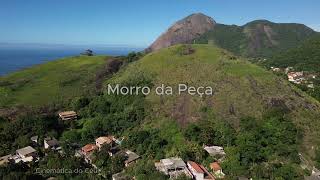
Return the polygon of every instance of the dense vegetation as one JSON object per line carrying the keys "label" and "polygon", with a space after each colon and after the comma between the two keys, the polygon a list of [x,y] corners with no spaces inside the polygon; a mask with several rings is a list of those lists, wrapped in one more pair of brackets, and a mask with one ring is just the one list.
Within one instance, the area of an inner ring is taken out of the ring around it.
{"label": "dense vegetation", "polygon": [[[222,165],[224,171],[227,175],[226,179],[233,179],[239,176],[245,176],[260,179],[301,179],[305,174],[300,165],[299,152],[311,159],[312,157],[304,147],[317,146],[319,123],[318,103],[292,87],[280,78],[244,60],[237,58],[223,50],[210,45],[178,45],[149,54],[141,58],[141,54],[131,54],[123,59],[122,68],[114,74],[108,75],[102,72],[100,77],[104,77],[103,86],[110,84],[119,84],[123,86],[147,86],[153,89],[161,84],[174,86],[181,82],[195,86],[213,86],[215,90],[215,96],[192,96],[185,93],[180,95],[164,96],[159,97],[153,93],[146,95],[115,95],[102,91],[98,93],[77,95],[65,103],[57,104],[53,107],[47,108],[46,113],[39,113],[37,109],[24,114],[11,121],[5,118],[0,119],[0,156],[13,153],[16,148],[25,146],[31,143],[30,136],[39,135],[41,140],[47,136],[56,137],[60,141],[65,152],[63,155],[44,151],[37,147],[42,159],[28,167],[23,164],[0,168],[0,179],[47,178],[53,176],[63,179],[90,179],[109,178],[114,174],[122,171],[124,158],[121,154],[111,157],[106,153],[110,147],[103,147],[102,151],[94,153],[94,163],[101,170],[97,172],[82,160],[74,157],[74,151],[88,143],[92,143],[96,137],[103,135],[112,135],[125,138],[120,148],[133,150],[142,157],[136,164],[125,169],[125,175],[141,180],[148,179],[167,179],[168,177],[156,171],[153,163],[163,158],[177,156],[186,160],[192,160],[207,166],[220,157],[210,157],[203,149],[203,145],[219,145],[225,148],[227,155]],[[63,123],[57,120],[56,113],[58,107],[62,109],[72,109],[77,111],[79,115],[79,120],[75,122]],[[89,170],[93,173],[36,173],[36,169],[58,168],[63,167],[74,169]],[[320,163],[318,150],[314,159],[318,167]],[[117,58],[112,58],[112,67],[117,66]]]}
{"label": "dense vegetation", "polygon": [[319,75],[320,71],[320,51],[319,53],[320,45],[320,36],[318,35],[309,39],[304,42],[298,47],[276,54],[266,61],[261,62],[260,65],[267,67],[265,68],[276,67],[283,68],[289,67],[293,67],[297,71],[303,71],[307,74],[312,74],[316,76],[316,78],[311,80],[314,86],[315,87],[311,89],[307,87],[307,84],[295,85],[298,87],[303,91],[304,91],[319,101],[320,101],[320,79]]}
{"label": "dense vegetation", "polygon": [[289,24],[284,23],[280,24],[274,23],[264,20],[259,20],[248,23],[242,26],[230,25],[217,24],[214,30],[208,32],[203,35],[194,42],[206,44],[212,41],[217,45],[237,55],[245,56],[250,57],[270,57],[276,52],[280,52],[284,50],[298,46],[302,41],[316,34],[313,30],[309,28],[304,25],[298,24]]}
{"label": "dense vegetation", "polygon": [[286,68],[287,67],[294,67],[294,69],[302,71],[317,72],[319,72],[320,66],[320,37],[319,35],[312,38],[311,38],[300,45],[300,46],[281,53],[276,54],[266,62],[266,65],[271,66]]}

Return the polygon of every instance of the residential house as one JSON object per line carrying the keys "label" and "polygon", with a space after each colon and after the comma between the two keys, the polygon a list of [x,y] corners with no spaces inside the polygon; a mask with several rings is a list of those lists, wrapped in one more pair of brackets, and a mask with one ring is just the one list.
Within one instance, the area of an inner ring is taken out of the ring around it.
{"label": "residential house", "polygon": [[205,146],[204,149],[206,151],[212,156],[221,155],[221,156],[225,156],[226,154],[223,147],[217,146]]}
{"label": "residential house", "polygon": [[29,139],[35,144],[38,144],[38,136],[34,136]]}
{"label": "residential house", "polygon": [[44,141],[44,148],[46,149],[57,150],[61,150],[61,148],[58,141],[54,138],[45,138]]}
{"label": "residential house", "polygon": [[135,162],[139,159],[140,159],[140,156],[137,154],[129,150],[128,149],[125,153],[126,158],[125,162],[125,166],[127,167],[131,164]]}
{"label": "residential house", "polygon": [[64,121],[70,120],[74,120],[77,119],[77,113],[74,111],[67,111],[63,112],[60,112],[59,115],[60,119]]}
{"label": "residential house", "polygon": [[113,142],[113,137],[111,136],[102,136],[104,137],[100,137],[95,140],[96,144],[96,145],[99,149],[100,150],[103,145],[109,145],[113,146],[114,140]]}
{"label": "residential house", "polygon": [[23,162],[27,162],[38,161],[39,159],[38,155],[36,150],[30,146],[29,146],[16,150],[16,155],[12,156],[12,159],[16,162],[14,163],[18,163],[22,161]]}
{"label": "residential house", "polygon": [[188,168],[192,174],[194,179],[197,180],[215,180],[215,179],[212,174],[207,171],[205,167],[196,163],[192,161],[188,161],[187,164]]}
{"label": "residential house", "polygon": [[303,77],[303,72],[290,72],[287,74],[288,80],[288,81],[292,82],[296,84],[302,84],[300,83],[306,79]]}
{"label": "residential house", "polygon": [[180,158],[176,158],[172,157],[172,158],[163,159],[158,162],[155,163],[155,166],[158,171],[162,172],[167,175],[171,177],[169,178],[175,178],[179,176],[184,174],[187,176],[192,177],[192,175],[190,171],[188,169],[184,161]]}
{"label": "residential house", "polygon": [[214,163],[210,163],[210,167],[213,172],[214,176],[217,178],[223,178],[225,175],[223,172],[221,167],[219,163],[217,162],[212,162]]}
{"label": "residential house", "polygon": [[83,148],[82,146],[81,153],[84,157],[86,162],[88,163],[92,163],[92,159],[93,161],[92,156],[93,152],[99,148],[94,144],[89,144],[85,145]]}

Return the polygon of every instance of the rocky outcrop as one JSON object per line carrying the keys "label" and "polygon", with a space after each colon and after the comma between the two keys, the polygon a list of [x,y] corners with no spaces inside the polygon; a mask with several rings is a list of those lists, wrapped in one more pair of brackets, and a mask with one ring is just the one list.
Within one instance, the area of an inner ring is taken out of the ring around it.
{"label": "rocky outcrop", "polygon": [[177,22],[172,26],[155,41],[150,47],[145,50],[148,52],[150,52],[154,51],[174,45],[184,43],[190,43],[195,39],[199,37],[205,33],[215,28],[216,23],[212,18],[200,13],[196,13],[198,14],[193,14]]}

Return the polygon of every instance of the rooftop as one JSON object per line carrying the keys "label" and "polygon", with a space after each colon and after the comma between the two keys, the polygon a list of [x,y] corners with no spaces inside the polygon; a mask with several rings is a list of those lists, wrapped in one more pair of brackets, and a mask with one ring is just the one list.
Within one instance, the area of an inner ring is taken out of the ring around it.
{"label": "rooftop", "polygon": [[105,144],[105,143],[109,144],[113,142],[113,141],[111,137],[103,136],[104,137],[100,137],[96,139],[96,142],[100,144]]}
{"label": "rooftop", "polygon": [[127,150],[126,153],[127,157],[128,157],[126,161],[125,162],[125,163],[129,163],[136,160],[140,158],[141,157],[137,154],[129,150]]}
{"label": "rooftop", "polygon": [[221,168],[219,164],[220,163],[215,162],[214,163],[210,163],[210,168],[215,171],[217,171],[221,170]]}
{"label": "rooftop", "polygon": [[204,173],[203,169],[196,163],[192,161],[188,161],[187,163],[190,164],[190,165],[196,172],[200,173]]}
{"label": "rooftop", "polygon": [[44,139],[49,146],[53,147],[54,146],[58,146],[59,144],[59,142],[54,138],[47,138],[45,139]]}
{"label": "rooftop", "polygon": [[180,158],[166,158],[168,159],[163,159],[159,161],[166,167],[164,168],[170,169],[174,169],[180,167],[186,167],[186,165],[182,159]]}
{"label": "rooftop", "polygon": [[36,152],[36,150],[30,146],[29,146],[16,150],[17,153],[24,156],[32,153]]}
{"label": "rooftop", "polygon": [[83,147],[82,146],[82,151],[86,153],[90,152],[98,148],[97,147],[95,144],[88,144],[86,145]]}

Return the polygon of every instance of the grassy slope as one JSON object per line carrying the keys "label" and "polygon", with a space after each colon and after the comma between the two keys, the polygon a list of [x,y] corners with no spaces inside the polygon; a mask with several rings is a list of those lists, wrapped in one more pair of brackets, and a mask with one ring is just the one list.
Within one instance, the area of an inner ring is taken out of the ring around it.
{"label": "grassy slope", "polygon": [[[197,96],[184,95],[178,96],[178,95],[159,97],[153,93],[147,96],[149,115],[145,122],[144,127],[148,128],[159,127],[172,144],[177,143],[177,148],[184,143],[181,132],[176,130],[173,125],[177,123],[183,126],[188,122],[196,121],[201,118],[201,110],[205,107],[212,108],[218,118],[226,120],[237,127],[240,117],[249,116],[260,118],[263,112],[270,107],[272,100],[276,99],[285,103],[291,110],[290,115],[295,123],[303,132],[305,136],[302,151],[311,150],[310,146],[320,139],[320,134],[318,130],[320,127],[318,120],[320,118],[319,107],[319,103],[313,99],[305,95],[285,81],[265,70],[244,60],[231,60],[229,54],[223,50],[209,45],[192,45],[196,52],[190,55],[180,55],[184,46],[178,45],[152,53],[146,56],[139,61],[130,65],[126,70],[120,72],[112,79],[107,83],[120,83],[126,81],[133,76],[143,75],[152,79],[155,87],[163,83],[164,85],[174,86],[180,83],[187,83],[194,86],[213,86],[216,92],[213,97],[209,97],[201,98]],[[165,124],[171,124],[170,129]],[[234,113],[230,112],[232,106]]]}
{"label": "grassy slope", "polygon": [[96,71],[104,65],[106,57],[102,56],[95,56],[91,57],[85,56],[79,56],[75,57],[70,57],[55,61],[49,62],[45,64],[39,65],[13,73],[3,77],[0,77],[0,92],[1,96],[0,101],[0,106],[25,105],[31,105],[35,106],[42,105],[49,103],[58,102],[65,98],[69,98],[80,95],[90,89],[93,89],[94,85]]}
{"label": "grassy slope", "polygon": [[[227,25],[218,24],[213,31],[206,33],[196,40],[197,43],[202,43],[206,44],[209,40],[213,40],[217,45],[234,53],[240,55],[250,57],[269,57],[276,52],[280,52],[280,51],[295,47],[299,44],[304,40],[316,34],[313,30],[305,26],[300,24],[281,23],[279,24],[270,22],[268,21],[260,20],[251,22],[243,26]],[[270,33],[272,38],[272,43],[267,34],[263,28],[263,25],[271,29]]]}

